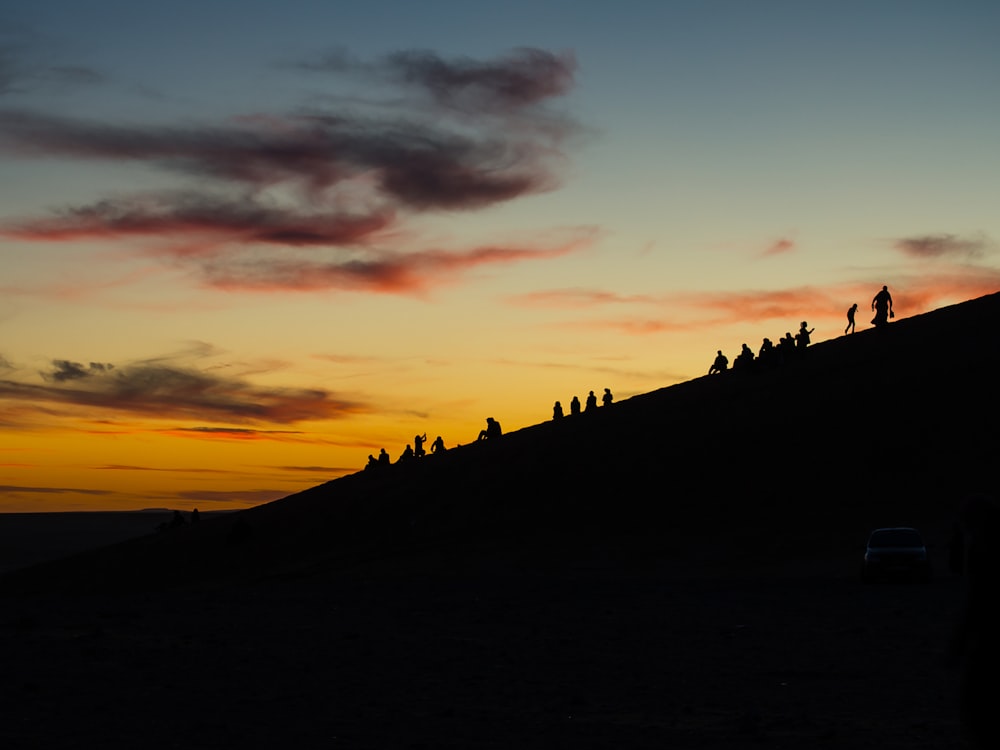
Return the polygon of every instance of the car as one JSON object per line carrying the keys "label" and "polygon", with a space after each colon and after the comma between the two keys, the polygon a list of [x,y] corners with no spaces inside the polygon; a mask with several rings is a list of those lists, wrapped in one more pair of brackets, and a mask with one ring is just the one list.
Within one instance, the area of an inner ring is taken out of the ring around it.
{"label": "car", "polygon": [[869,535],[862,566],[862,581],[869,582],[880,580],[909,580],[923,582],[928,582],[930,578],[930,567],[927,548],[921,535],[917,529],[909,527],[888,527],[874,529]]}

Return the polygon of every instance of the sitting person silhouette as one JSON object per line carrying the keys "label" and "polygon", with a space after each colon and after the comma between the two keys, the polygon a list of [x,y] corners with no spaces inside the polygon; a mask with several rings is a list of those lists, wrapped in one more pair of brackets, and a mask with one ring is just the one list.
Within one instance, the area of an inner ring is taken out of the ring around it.
{"label": "sitting person silhouette", "polygon": [[571,415],[579,415],[581,412],[581,404],[577,396],[574,396],[571,402],[570,407]]}
{"label": "sitting person silhouette", "polygon": [[478,440],[496,439],[502,435],[502,430],[499,422],[491,417],[486,418],[487,427],[479,433]]}
{"label": "sitting person silhouette", "polygon": [[422,457],[426,454],[423,445],[426,440],[426,432],[422,435],[416,435],[414,438],[414,446],[413,451],[414,457]]}
{"label": "sitting person silhouette", "polygon": [[553,418],[554,420],[562,418],[564,416],[563,409],[561,405],[560,401],[556,400],[554,404],[553,409]]}
{"label": "sitting person silhouette", "polygon": [[753,364],[754,360],[754,355],[752,351],[746,343],[743,343],[742,345],[740,354],[736,357],[733,363],[733,370],[745,370]]}
{"label": "sitting person silhouette", "polygon": [[401,463],[409,461],[410,459],[414,458],[414,452],[410,445],[411,444],[407,444],[404,450],[397,461],[397,463]]}
{"label": "sitting person silhouette", "polygon": [[378,457],[378,461],[379,465],[386,466],[391,464],[391,459],[385,448],[382,448]]}
{"label": "sitting person silhouette", "polygon": [[597,407],[597,399],[595,394],[593,390],[591,390],[586,400],[585,407],[585,411],[588,412],[595,410]]}
{"label": "sitting person silhouette", "polygon": [[728,358],[723,354],[721,350],[717,350],[717,355],[713,363],[709,369],[708,374],[721,373],[725,371],[728,367]]}
{"label": "sitting person silhouette", "polygon": [[613,401],[613,396],[609,388],[605,388],[602,398],[602,404],[606,407],[611,405]]}
{"label": "sitting person silhouette", "polygon": [[446,449],[442,438],[439,434],[436,438],[431,445],[431,453],[434,454],[443,453]]}

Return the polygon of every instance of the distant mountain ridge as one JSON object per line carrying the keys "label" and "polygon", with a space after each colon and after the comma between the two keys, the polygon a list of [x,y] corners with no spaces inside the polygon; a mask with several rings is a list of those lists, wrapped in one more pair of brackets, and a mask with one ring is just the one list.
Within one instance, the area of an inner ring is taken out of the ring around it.
{"label": "distant mountain ridge", "polygon": [[998,293],[812,345],[803,358],[774,367],[702,377],[623,400],[596,412],[525,427],[495,441],[472,444],[389,468],[380,476],[360,471],[268,504],[2,576],[0,588],[204,585],[272,577],[326,575],[361,565],[404,566],[432,559],[459,570],[468,560],[548,559],[597,554],[667,561],[682,568],[746,561],[748,565],[766,565],[789,559],[849,558],[868,528],[886,523],[922,526],[932,542],[944,543],[962,496],[994,487],[996,376],[1000,355],[1000,297]]}

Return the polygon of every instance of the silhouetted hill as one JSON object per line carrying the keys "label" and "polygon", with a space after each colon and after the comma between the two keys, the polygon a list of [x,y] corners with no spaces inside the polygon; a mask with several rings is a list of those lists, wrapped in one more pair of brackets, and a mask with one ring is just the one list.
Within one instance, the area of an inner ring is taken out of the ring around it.
{"label": "silhouetted hill", "polygon": [[5,575],[0,581],[6,590],[198,585],[281,576],[309,577],[365,566],[369,570],[460,569],[476,565],[558,564],[569,559],[602,559],[611,564],[652,564],[681,572],[739,565],[748,568],[853,558],[871,526],[908,523],[922,528],[932,543],[944,545],[963,495],[993,486],[995,376],[1000,350],[995,332],[1000,321],[1000,293],[992,295],[813,345],[804,359],[768,369],[703,377],[624,400],[594,414],[535,425],[503,436],[499,442],[469,445],[373,476],[360,472],[259,507]]}

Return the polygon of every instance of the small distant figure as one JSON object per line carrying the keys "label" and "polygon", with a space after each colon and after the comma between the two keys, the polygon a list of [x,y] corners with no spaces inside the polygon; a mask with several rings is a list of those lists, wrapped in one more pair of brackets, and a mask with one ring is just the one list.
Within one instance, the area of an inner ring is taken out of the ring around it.
{"label": "small distant figure", "polygon": [[410,444],[406,444],[405,448],[396,463],[404,463],[414,458],[414,452]]}
{"label": "small distant figure", "polygon": [[847,311],[847,316],[848,324],[844,332],[846,334],[855,332],[855,316],[858,306],[855,302]]}
{"label": "small distant figure", "polygon": [[198,509],[194,508],[191,513],[190,519],[190,523],[193,525],[200,523],[200,517]]}
{"label": "small distant figure", "polygon": [[170,525],[174,528],[186,526],[187,523],[183,516],[179,510],[174,510],[172,518]]}
{"label": "small distant figure", "polygon": [[486,419],[487,425],[485,429],[480,431],[478,440],[486,440],[499,438],[502,434],[501,424],[491,416]]}
{"label": "small distant figure", "polygon": [[446,450],[442,437],[439,434],[431,444],[431,454],[436,454],[445,452]]}
{"label": "small distant figure", "polygon": [[426,440],[426,432],[422,435],[416,435],[414,438],[414,444],[413,451],[414,457],[420,458],[426,454],[423,445]]}
{"label": "small distant figure", "polygon": [[603,394],[602,399],[602,403],[604,407],[610,406],[613,401],[613,395],[610,390],[610,389],[606,387]]}
{"label": "small distant figure", "polygon": [[553,420],[561,419],[564,415],[563,409],[561,405],[560,401],[556,400],[554,404],[553,409]]}
{"label": "small distant figure", "polygon": [[597,409],[597,398],[593,390],[591,390],[586,400],[585,407],[585,411],[590,412]]}
{"label": "small distant figure", "polygon": [[802,352],[810,345],[810,335],[816,329],[807,329],[807,321],[801,321],[800,328],[794,338],[797,349]]}
{"label": "small distant figure", "polygon": [[881,289],[873,298],[871,308],[875,312],[875,316],[871,322],[877,327],[887,324],[889,318],[894,318],[893,303],[891,295],[885,285]]}
{"label": "small distant figure", "polygon": [[385,448],[381,448],[378,460],[379,465],[383,466],[387,466],[391,464],[391,459]]}
{"label": "small distant figure", "polygon": [[368,471],[374,471],[378,469],[379,465],[379,461],[371,454],[369,453],[365,469]]}
{"label": "small distant figure", "polygon": [[575,415],[579,415],[581,412],[581,403],[577,396],[574,396],[571,401],[570,408],[571,416]]}
{"label": "small distant figure", "polygon": [[709,375],[717,373],[721,373],[727,370],[729,362],[727,357],[723,354],[721,350],[717,350],[717,355],[708,372]]}

